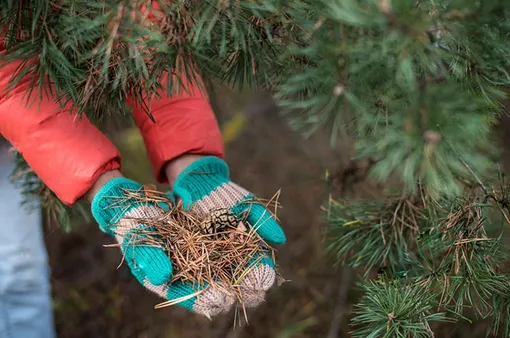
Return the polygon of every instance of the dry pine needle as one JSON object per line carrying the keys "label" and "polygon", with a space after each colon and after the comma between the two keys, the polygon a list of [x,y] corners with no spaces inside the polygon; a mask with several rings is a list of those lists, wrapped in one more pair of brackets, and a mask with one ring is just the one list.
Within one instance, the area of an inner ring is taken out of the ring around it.
{"label": "dry pine needle", "polygon": [[[207,284],[211,287],[222,288],[227,285],[237,293],[237,285],[260,260],[264,254],[274,258],[274,249],[263,240],[255,230],[260,224],[253,225],[248,223],[246,219],[249,211],[240,220],[227,209],[216,209],[205,217],[200,217],[192,210],[184,210],[182,203],[173,204],[164,193],[157,191],[154,185],[146,185],[138,191],[125,190],[123,198],[118,199],[117,203],[111,203],[112,207],[122,210],[130,209],[133,204],[140,205],[155,205],[158,209],[157,217],[137,218],[129,218],[130,227],[133,223],[146,225],[130,229],[131,239],[128,245],[146,245],[160,247],[167,253],[172,263],[173,271],[171,282],[178,280],[192,284],[197,291],[188,297],[194,297],[204,290],[199,287]],[[276,219],[276,212],[278,205],[279,191],[268,202],[257,199],[245,203],[256,204],[263,204],[268,210],[273,206],[275,211],[267,211]],[[177,304],[188,299],[186,297],[158,304],[155,308],[160,308]],[[125,233],[126,221],[116,224],[116,232],[120,234]],[[238,300],[242,303],[242,297],[237,295]],[[260,257],[253,261],[252,257]]]}

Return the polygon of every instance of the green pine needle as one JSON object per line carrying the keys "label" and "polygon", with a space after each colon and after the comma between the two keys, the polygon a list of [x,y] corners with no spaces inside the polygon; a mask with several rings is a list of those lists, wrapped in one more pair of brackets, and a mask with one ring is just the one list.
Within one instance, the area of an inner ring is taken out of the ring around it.
{"label": "green pine needle", "polygon": [[452,321],[443,312],[436,312],[437,300],[437,295],[418,285],[398,282],[391,283],[369,282],[362,285],[361,288],[364,294],[359,302],[355,307],[352,322],[354,328],[352,335],[357,338],[374,338],[379,337],[388,338],[392,337],[409,338],[428,338],[434,336],[430,326],[431,323]]}

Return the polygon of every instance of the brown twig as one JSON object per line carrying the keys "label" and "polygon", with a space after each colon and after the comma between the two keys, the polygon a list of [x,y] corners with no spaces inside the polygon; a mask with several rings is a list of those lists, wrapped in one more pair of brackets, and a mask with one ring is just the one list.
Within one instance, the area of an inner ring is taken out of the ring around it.
{"label": "brown twig", "polygon": [[341,326],[346,309],[347,299],[347,294],[350,289],[353,271],[351,269],[343,268],[342,273],[341,280],[338,288],[337,299],[334,311],[332,320],[327,338],[337,338],[339,330]]}

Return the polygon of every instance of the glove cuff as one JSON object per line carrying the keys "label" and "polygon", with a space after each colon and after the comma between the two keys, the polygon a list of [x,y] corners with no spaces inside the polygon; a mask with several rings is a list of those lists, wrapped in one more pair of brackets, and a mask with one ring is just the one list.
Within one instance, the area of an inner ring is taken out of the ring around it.
{"label": "glove cuff", "polygon": [[217,188],[223,184],[230,182],[228,165],[222,160],[213,156],[209,156],[198,160],[189,165],[177,178],[174,184],[173,190],[175,194],[179,195],[183,201],[185,207],[189,207],[193,201],[199,200],[208,195]]}
{"label": "glove cuff", "polygon": [[92,214],[102,231],[112,235],[111,225],[117,223],[123,216],[127,212],[131,209],[137,206],[136,203],[131,203],[133,202],[124,200],[125,190],[139,190],[142,186],[142,185],[132,180],[125,178],[114,178],[106,183],[95,195],[92,201],[91,208]]}

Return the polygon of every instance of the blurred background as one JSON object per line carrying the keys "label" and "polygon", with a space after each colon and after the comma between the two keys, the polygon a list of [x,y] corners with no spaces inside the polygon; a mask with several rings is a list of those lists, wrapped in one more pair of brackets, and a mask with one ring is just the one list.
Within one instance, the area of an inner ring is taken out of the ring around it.
{"label": "blurred background", "polygon": [[[366,179],[367,163],[350,162],[351,146],[348,141],[331,148],[328,130],[317,132],[309,141],[292,131],[280,116],[270,96],[263,93],[234,93],[218,85],[213,96],[213,104],[223,131],[226,147],[226,159],[231,168],[232,179],[262,198],[270,198],[281,188],[279,217],[288,237],[288,244],[278,248],[277,261],[281,274],[289,281],[270,291],[264,305],[247,312],[249,324],[237,325],[234,312],[219,317],[211,321],[178,308],[153,309],[162,300],[143,289],[130,274],[126,266],[118,266],[122,259],[118,248],[107,248],[102,245],[112,243],[111,238],[101,232],[95,224],[78,224],[73,232],[65,233],[52,224],[45,224],[45,239],[52,269],[52,283],[56,324],[59,337],[88,338],[130,337],[147,338],[171,337],[188,338],[202,337],[221,338],[289,338],[312,337],[321,338],[348,337],[350,313],[359,294],[355,288],[356,277],[353,271],[333,267],[333,260],[325,255],[322,237],[321,207],[326,205],[330,194],[349,194],[358,198],[379,196],[381,192],[377,185]],[[146,183],[154,183],[139,132],[130,126],[115,127],[108,131],[123,154],[124,175]],[[485,337],[486,327],[483,321],[473,325],[466,324],[436,328],[439,337]],[[502,141],[510,143],[510,135],[502,133]],[[505,118],[502,122],[503,128],[510,123]]]}

